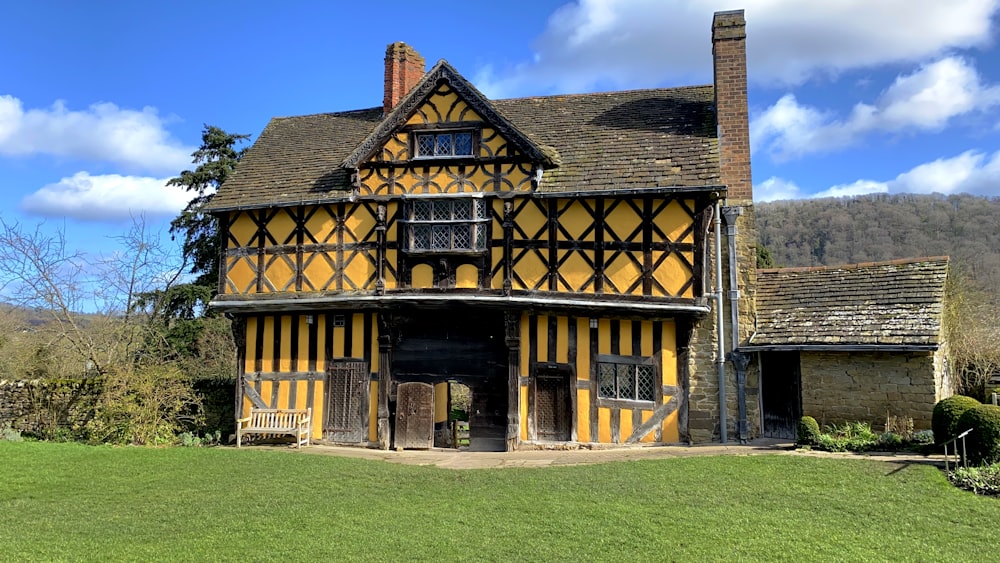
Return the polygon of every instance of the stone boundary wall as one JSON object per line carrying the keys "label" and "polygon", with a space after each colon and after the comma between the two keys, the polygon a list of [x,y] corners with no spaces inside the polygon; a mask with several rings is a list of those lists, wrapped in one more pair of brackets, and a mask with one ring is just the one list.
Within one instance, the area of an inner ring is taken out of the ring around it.
{"label": "stone boundary wall", "polygon": [[935,355],[931,353],[892,353],[886,352],[864,353],[804,352],[800,354],[801,386],[803,414],[814,417],[821,426],[855,421],[870,422],[875,430],[883,430],[887,415],[911,417],[917,430],[930,428],[932,410],[938,398],[940,386],[935,375]]}
{"label": "stone boundary wall", "polygon": [[77,429],[86,424],[93,416],[95,401],[100,391],[100,380],[94,379],[64,380],[0,380],[0,427],[9,426],[21,432],[46,438],[57,428]]}

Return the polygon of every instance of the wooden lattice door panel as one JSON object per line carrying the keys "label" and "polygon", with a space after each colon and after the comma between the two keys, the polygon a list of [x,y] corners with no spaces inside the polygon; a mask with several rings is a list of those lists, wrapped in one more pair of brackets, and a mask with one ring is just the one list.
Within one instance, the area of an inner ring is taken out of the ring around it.
{"label": "wooden lattice door panel", "polygon": [[567,441],[571,439],[572,418],[568,379],[565,374],[537,375],[534,381],[534,402],[535,430],[538,440],[555,441]]}
{"label": "wooden lattice door panel", "polygon": [[365,433],[364,415],[366,411],[369,382],[369,369],[366,361],[335,361],[330,365],[327,380],[326,407],[324,421],[324,430],[328,440],[336,442],[359,443],[364,441]]}
{"label": "wooden lattice door panel", "polygon": [[397,389],[397,397],[395,439],[395,447],[407,449],[428,449],[433,446],[434,428],[434,389],[431,384],[415,382],[400,383]]}

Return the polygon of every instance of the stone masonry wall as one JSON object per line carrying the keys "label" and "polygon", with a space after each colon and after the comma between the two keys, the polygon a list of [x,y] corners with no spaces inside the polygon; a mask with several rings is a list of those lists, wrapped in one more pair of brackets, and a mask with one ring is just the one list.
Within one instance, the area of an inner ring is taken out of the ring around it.
{"label": "stone masonry wall", "polygon": [[887,415],[912,417],[915,429],[930,429],[932,411],[937,397],[937,387],[934,374],[935,356],[931,353],[804,353],[800,355],[803,415],[813,416],[822,425],[858,421],[869,422],[877,429],[883,429]]}
{"label": "stone masonry wall", "polygon": [[0,427],[10,426],[18,431],[41,437],[47,437],[57,428],[77,428],[83,426],[93,416],[94,402],[99,392],[100,388],[95,380],[0,380]]}

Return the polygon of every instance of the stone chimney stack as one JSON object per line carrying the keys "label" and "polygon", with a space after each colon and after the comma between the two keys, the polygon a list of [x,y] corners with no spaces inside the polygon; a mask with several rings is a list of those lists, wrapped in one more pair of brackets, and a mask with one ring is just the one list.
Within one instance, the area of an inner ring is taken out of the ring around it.
{"label": "stone chimney stack", "polygon": [[389,114],[402,99],[419,81],[425,73],[425,62],[422,56],[411,47],[403,42],[396,42],[387,46],[385,58],[384,93],[384,100],[383,105],[385,114]]}
{"label": "stone chimney stack", "polygon": [[733,204],[752,201],[752,188],[748,118],[745,17],[743,10],[716,12],[713,19],[712,34],[715,98],[720,154],[721,182],[728,186],[728,200]]}

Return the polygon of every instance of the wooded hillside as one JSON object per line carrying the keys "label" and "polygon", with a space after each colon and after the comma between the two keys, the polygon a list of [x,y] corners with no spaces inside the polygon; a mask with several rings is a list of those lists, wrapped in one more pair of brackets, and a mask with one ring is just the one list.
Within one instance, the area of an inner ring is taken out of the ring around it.
{"label": "wooded hillside", "polygon": [[755,207],[760,243],[769,249],[776,265],[782,267],[843,264],[915,257],[946,255],[952,257],[952,267],[968,275],[980,286],[997,292],[1000,287],[1000,198],[990,198],[961,194],[948,196],[900,194],[759,203]]}

